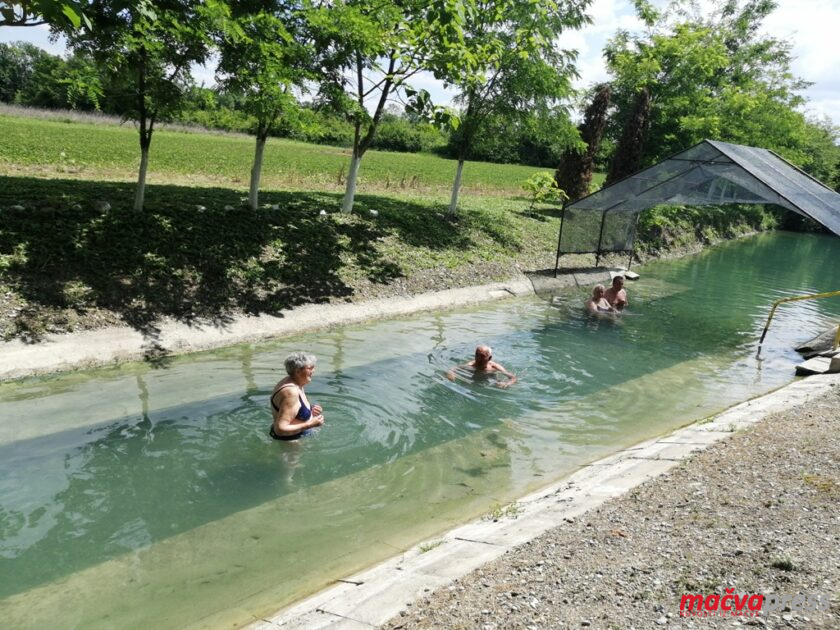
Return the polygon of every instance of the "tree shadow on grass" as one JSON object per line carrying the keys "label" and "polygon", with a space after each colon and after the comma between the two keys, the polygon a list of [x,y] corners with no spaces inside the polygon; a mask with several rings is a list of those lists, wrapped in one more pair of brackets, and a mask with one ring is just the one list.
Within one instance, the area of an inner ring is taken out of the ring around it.
{"label": "tree shadow on grass", "polygon": [[551,219],[560,219],[563,214],[563,210],[562,206],[554,206],[536,205],[530,209],[527,208],[514,211],[520,216],[525,218],[534,219],[543,222],[547,222]]}
{"label": "tree shadow on grass", "polygon": [[148,186],[144,212],[132,210],[134,184],[4,177],[0,189],[0,282],[18,294],[43,317],[17,317],[5,336],[37,342],[44,336],[47,313],[68,308],[81,315],[96,309],[107,309],[144,335],[151,358],[166,352],[159,344],[159,320],[166,316],[189,324],[225,327],[237,312],[276,314],[302,304],[351,299],[353,288],[342,278],[342,269],[353,265],[372,282],[390,283],[404,272],[377,249],[376,242],[392,234],[409,246],[439,249],[471,246],[468,228],[444,223],[429,206],[384,197],[360,196],[355,215],[336,215],[340,195],[308,192],[270,192],[263,195],[265,206],[255,211],[243,207],[240,192],[225,189],[176,186]]}

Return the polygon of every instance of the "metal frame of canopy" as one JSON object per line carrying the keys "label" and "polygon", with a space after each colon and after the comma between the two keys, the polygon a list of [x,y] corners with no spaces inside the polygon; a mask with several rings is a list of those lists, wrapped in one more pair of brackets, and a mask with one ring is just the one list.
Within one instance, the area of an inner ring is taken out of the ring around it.
{"label": "metal frame of canopy", "polygon": [[[554,274],[556,278],[559,268],[560,255],[569,254],[596,253],[596,267],[599,263],[601,256],[604,252],[603,245],[604,230],[608,213],[627,201],[630,197],[621,198],[605,208],[578,208],[583,211],[601,211],[601,219],[598,244],[595,250],[575,251],[561,251],[564,224],[568,207],[573,206],[593,196],[633,178],[639,179],[640,175],[667,162],[687,162],[690,166],[660,181],[655,181],[648,187],[634,192],[633,197],[638,197],[688,174],[701,167],[712,165],[733,165],[739,167],[757,183],[773,192],[793,210],[825,226],[800,204],[793,201],[769,181],[757,169],[751,170],[740,163],[745,157],[730,155],[726,149],[745,149],[756,150],[756,148],[704,140],[697,144],[678,152],[642,170],[627,176],[605,188],[580,198],[571,204],[564,202],[561,215]],[[638,223],[638,215],[643,211],[665,201],[660,201],[635,211],[636,218],[631,229],[627,231],[625,241],[629,240],[632,244],[631,248],[606,250],[618,253],[630,253],[628,264],[629,270],[635,251],[635,242]],[[815,178],[809,175],[771,150],[760,148],[778,160],[785,166],[832,193],[837,194]],[[680,158],[679,156],[703,145],[707,145],[715,150],[715,154],[706,158]],[[745,201],[739,203],[751,203]]]}

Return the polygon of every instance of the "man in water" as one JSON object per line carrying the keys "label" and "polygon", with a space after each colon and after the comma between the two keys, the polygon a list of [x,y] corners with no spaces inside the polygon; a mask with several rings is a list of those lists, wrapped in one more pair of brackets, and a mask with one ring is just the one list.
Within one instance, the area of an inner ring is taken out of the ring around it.
{"label": "man in water", "polygon": [[[492,351],[490,347],[485,345],[479,345],[475,350],[474,360],[457,367],[467,367],[473,370],[474,376],[483,375],[493,375],[496,373],[500,373],[508,377],[506,381],[497,381],[497,386],[504,388],[508,387],[517,381],[517,377],[512,373],[508,371],[499,363],[492,361]],[[447,373],[448,380],[455,380],[456,375],[455,370],[458,368],[452,368]]]}
{"label": "man in water", "polygon": [[611,287],[605,291],[604,296],[608,303],[612,307],[617,311],[623,310],[628,303],[626,291],[624,288],[624,278],[622,275],[618,275],[613,278]]}

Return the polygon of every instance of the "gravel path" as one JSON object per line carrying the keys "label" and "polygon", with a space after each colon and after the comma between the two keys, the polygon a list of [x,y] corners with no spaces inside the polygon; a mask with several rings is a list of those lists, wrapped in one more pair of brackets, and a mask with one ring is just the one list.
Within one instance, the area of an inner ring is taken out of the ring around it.
{"label": "gravel path", "polygon": [[[693,457],[671,471],[573,521],[569,521],[407,608],[384,627],[391,628],[477,628],[483,630],[517,628],[644,628],[693,627],[840,628],[840,483],[840,386],[835,385],[821,401],[776,414]],[[758,618],[724,619],[679,618],[681,594],[724,595],[727,588],[748,594],[819,595],[830,596],[830,607],[822,611],[779,610]]]}

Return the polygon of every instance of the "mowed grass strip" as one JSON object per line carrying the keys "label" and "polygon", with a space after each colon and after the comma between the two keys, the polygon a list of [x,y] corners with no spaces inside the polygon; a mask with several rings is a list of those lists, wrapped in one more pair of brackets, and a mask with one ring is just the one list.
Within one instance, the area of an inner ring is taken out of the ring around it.
{"label": "mowed grass strip", "polygon": [[[128,181],[134,180],[139,162],[138,131],[129,123],[119,126],[0,115],[0,172],[51,177]],[[177,183],[210,183],[241,188],[248,186],[255,141],[249,136],[160,130],[155,132],[151,147],[148,182],[160,184]],[[350,151],[346,149],[273,138],[268,141],[263,164],[263,187],[309,190],[333,190],[341,188],[341,177],[348,170]],[[411,190],[441,194],[449,191],[455,175],[456,163],[433,155],[370,151],[363,157],[358,191]],[[547,170],[528,166],[467,162],[463,176],[464,194],[508,195],[521,193],[521,184],[534,173]]]}
{"label": "mowed grass strip", "polygon": [[144,212],[132,210],[134,183],[0,176],[0,338],[36,341],[46,333],[87,329],[125,322],[154,338],[157,321],[164,315],[188,322],[223,323],[235,313],[278,313],[302,304],[366,299],[482,283],[511,276],[519,269],[541,269],[553,264],[560,208],[543,206],[530,210],[527,198],[465,197],[457,222],[445,219],[445,206],[436,195],[359,194],[354,214],[338,213],[341,192],[269,191],[264,196],[265,204],[254,212],[241,204],[241,192],[228,187],[149,185]]}

